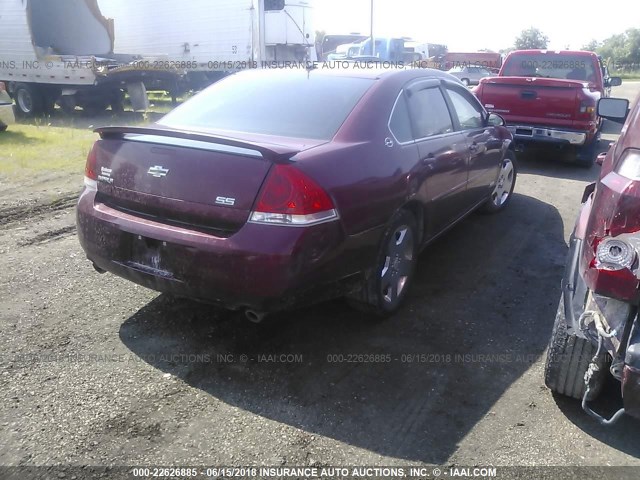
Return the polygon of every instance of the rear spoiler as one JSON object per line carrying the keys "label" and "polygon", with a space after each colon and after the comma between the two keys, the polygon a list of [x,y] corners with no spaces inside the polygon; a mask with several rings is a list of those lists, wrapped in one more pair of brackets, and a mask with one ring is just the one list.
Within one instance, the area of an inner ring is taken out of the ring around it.
{"label": "rear spoiler", "polygon": [[94,132],[99,134],[102,139],[122,139],[127,135],[143,135],[167,137],[212,144],[216,144],[239,148],[258,152],[265,158],[277,162],[282,162],[287,161],[300,151],[289,147],[273,144],[243,140],[208,133],[188,131],[170,128],[155,127],[140,127],[116,126],[114,127],[101,127],[94,130]]}

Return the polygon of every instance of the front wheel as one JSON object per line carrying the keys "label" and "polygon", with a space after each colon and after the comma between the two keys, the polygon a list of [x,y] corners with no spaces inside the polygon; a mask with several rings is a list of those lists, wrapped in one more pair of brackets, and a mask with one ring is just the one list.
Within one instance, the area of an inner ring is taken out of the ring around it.
{"label": "front wheel", "polygon": [[384,233],[376,263],[370,275],[364,280],[358,291],[357,295],[348,297],[352,306],[356,309],[382,317],[390,316],[399,309],[408,292],[414,276],[417,261],[418,241],[416,221],[413,215],[407,211],[401,210],[395,215]]}
{"label": "front wheel", "polygon": [[465,78],[464,77],[461,81],[463,85],[468,87],[470,84],[470,80]]}
{"label": "front wheel", "polygon": [[485,213],[496,213],[504,209],[508,204],[512,197],[516,182],[517,176],[516,158],[513,151],[508,150],[500,166],[500,170],[496,184],[490,197],[485,204],[482,209]]}

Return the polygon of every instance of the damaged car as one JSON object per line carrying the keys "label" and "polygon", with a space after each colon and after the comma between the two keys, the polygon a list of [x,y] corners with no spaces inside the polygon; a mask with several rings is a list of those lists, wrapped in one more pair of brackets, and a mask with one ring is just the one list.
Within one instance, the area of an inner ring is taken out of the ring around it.
{"label": "damaged car", "polygon": [[[598,181],[586,187],[580,212],[570,240],[569,254],[562,284],[562,294],[549,346],[545,371],[545,383],[552,391],[581,400],[583,409],[604,425],[615,423],[626,413],[640,419],[640,322],[638,318],[638,305],[640,298],[640,101],[628,112],[628,99],[604,98],[598,102],[598,115],[621,123],[627,118],[618,141],[612,145],[607,153],[599,156],[597,160],[603,167]],[[610,375],[620,382],[624,406],[610,418],[605,418],[591,408],[589,402],[595,399],[605,386]]]}
{"label": "damaged car", "polygon": [[351,69],[339,70],[259,70],[237,73],[215,84],[149,127],[104,127],[87,160],[84,186],[77,208],[78,237],[89,259],[100,273],[108,271],[149,288],[245,311],[247,319],[258,322],[268,313],[345,295],[355,306],[375,315],[388,316],[400,308],[414,276],[419,251],[477,208],[493,214],[509,204],[517,177],[511,137],[500,116],[487,113],[474,96],[452,76],[435,70]]}

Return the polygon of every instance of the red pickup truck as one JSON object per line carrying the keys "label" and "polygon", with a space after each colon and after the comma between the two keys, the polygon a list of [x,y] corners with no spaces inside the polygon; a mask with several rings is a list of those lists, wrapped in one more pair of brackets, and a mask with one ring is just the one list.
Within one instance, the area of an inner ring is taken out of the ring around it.
{"label": "red pickup truck", "polygon": [[610,88],[621,84],[620,77],[609,77],[599,57],[593,52],[575,51],[519,50],[512,52],[506,57],[497,77],[483,78],[473,91],[488,111],[499,114],[504,118],[516,144],[516,150],[522,151],[529,146],[555,146],[571,153],[575,163],[589,168],[595,159],[602,120],[597,115],[596,106],[599,99],[608,95]]}

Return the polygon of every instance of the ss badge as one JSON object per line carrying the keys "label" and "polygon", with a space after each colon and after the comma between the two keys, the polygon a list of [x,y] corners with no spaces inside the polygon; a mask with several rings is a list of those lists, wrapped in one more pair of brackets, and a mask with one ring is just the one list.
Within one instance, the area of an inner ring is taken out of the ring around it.
{"label": "ss badge", "polygon": [[219,205],[230,206],[234,206],[235,204],[236,199],[234,198],[230,198],[218,196],[216,199],[215,203]]}

